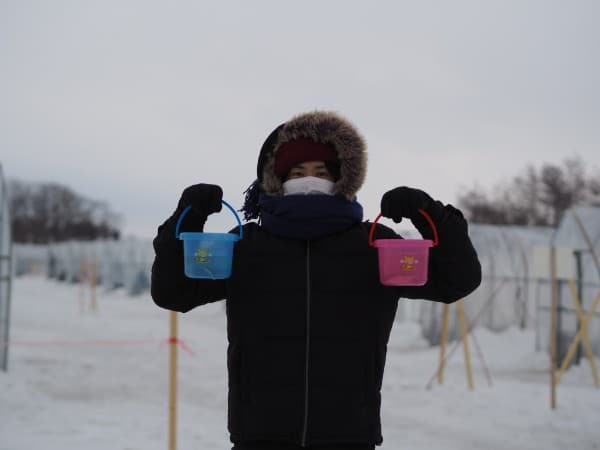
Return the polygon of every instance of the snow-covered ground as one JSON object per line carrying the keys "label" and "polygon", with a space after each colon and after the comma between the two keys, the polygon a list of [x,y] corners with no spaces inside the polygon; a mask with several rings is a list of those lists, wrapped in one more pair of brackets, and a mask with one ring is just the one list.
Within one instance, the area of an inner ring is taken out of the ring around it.
{"label": "snow-covered ground", "polygon": [[[21,277],[14,282],[9,372],[0,374],[0,450],[167,450],[168,387],[168,349],[164,342],[168,335],[168,313],[155,306],[147,294],[132,298],[122,292],[98,293],[98,312],[89,311],[89,291],[82,299],[80,287],[33,277]],[[558,390],[558,409],[551,411],[547,355],[534,352],[534,332],[514,329],[498,335],[476,329],[475,335],[492,373],[493,384],[489,387],[480,362],[473,350],[476,389],[468,391],[461,348],[450,359],[443,386],[425,387],[436,369],[439,349],[426,346],[415,323],[397,323],[392,334],[384,384],[383,424],[385,449],[463,450],[468,449],[600,449],[600,389],[595,388],[588,362],[569,370]],[[178,450],[231,448],[226,430],[226,340],[223,304],[213,304],[180,316],[180,336],[194,353],[180,352]]]}

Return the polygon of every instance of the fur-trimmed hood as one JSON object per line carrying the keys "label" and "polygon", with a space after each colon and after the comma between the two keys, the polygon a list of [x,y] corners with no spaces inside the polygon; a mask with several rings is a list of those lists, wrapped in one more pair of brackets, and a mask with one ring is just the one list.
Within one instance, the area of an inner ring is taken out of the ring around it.
{"label": "fur-trimmed hood", "polygon": [[334,193],[343,195],[348,201],[353,199],[365,180],[367,164],[366,142],[353,124],[335,112],[319,111],[300,114],[282,124],[272,131],[263,144],[259,156],[257,167],[257,179],[246,192],[246,200],[243,209],[246,220],[258,217],[259,213],[257,201],[259,192],[274,196],[283,195],[282,181],[275,173],[275,158],[278,151],[284,143],[303,138],[308,139],[331,146],[337,153],[340,164],[340,176],[335,184]]}
{"label": "fur-trimmed hood", "polygon": [[265,142],[261,150],[257,172],[258,178],[263,192],[269,195],[283,195],[282,181],[275,173],[274,167],[276,155],[279,149],[284,143],[302,138],[307,138],[313,141],[329,145],[336,150],[340,164],[340,177],[335,186],[335,193],[341,194],[349,200],[353,198],[362,185],[366,175],[367,158],[365,141],[354,126],[346,119],[333,112],[327,112],[315,111],[298,115],[277,128]]}

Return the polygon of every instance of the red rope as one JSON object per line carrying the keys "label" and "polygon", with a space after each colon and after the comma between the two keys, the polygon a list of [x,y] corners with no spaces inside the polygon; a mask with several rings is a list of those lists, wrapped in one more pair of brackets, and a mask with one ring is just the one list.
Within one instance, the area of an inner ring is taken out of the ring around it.
{"label": "red rope", "polygon": [[[59,340],[37,341],[18,340],[4,341],[0,341],[0,347],[19,346],[29,347],[48,346],[123,346],[148,344],[158,342],[153,339],[141,339],[139,340],[84,340],[80,341],[72,340]],[[172,344],[180,345],[182,349],[192,356],[195,356],[195,352],[182,340],[175,338],[170,338],[168,339],[158,341],[161,345]]]}

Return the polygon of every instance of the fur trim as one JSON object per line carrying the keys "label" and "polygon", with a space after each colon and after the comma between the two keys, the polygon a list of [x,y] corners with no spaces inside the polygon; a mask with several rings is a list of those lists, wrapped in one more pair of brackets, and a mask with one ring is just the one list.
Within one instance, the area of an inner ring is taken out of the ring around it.
{"label": "fur trim", "polygon": [[340,164],[340,178],[335,185],[335,192],[341,194],[349,200],[352,200],[362,185],[366,176],[367,158],[365,141],[354,126],[346,119],[333,112],[317,111],[296,116],[280,127],[273,149],[265,154],[261,154],[263,164],[262,171],[259,176],[263,191],[269,195],[283,195],[282,181],[275,174],[274,166],[275,156],[281,145],[287,142],[301,138],[307,138],[331,146],[336,150]]}

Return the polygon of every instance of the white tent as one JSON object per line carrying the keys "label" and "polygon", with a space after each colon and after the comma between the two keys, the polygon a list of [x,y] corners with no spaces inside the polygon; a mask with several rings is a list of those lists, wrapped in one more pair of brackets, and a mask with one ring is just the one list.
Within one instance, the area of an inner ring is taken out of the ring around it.
{"label": "white tent", "polygon": [[[511,326],[536,329],[536,349],[548,349],[550,344],[550,310],[551,302],[550,249],[553,244],[556,248],[558,257],[559,305],[558,355],[561,359],[579,328],[569,283],[575,284],[580,292],[584,311],[587,310],[600,290],[600,274],[594,256],[600,254],[600,207],[576,207],[566,213],[558,229],[542,227],[498,226],[471,224],[469,233],[482,263],[483,278],[481,286],[465,300],[465,309],[471,326],[482,326],[494,331],[501,331]],[[422,325],[425,335],[431,343],[439,342],[442,317],[442,305],[429,302],[419,302],[418,312],[412,313]],[[588,333],[595,353],[600,354],[600,311],[597,311],[590,323]],[[458,334],[458,326],[454,309],[454,316],[450,323],[449,336],[455,338]]]}
{"label": "white tent", "polygon": [[[549,242],[552,232],[550,228],[538,227],[502,226],[471,224],[469,228],[469,234],[476,249],[482,266],[482,282],[479,288],[465,299],[464,305],[469,322],[474,326],[483,326],[494,331],[501,331],[512,325],[530,327],[534,325],[536,314],[536,283],[533,277],[534,249]],[[422,302],[419,320],[429,341],[436,344],[439,340],[443,305],[430,302]],[[450,324],[449,337],[458,336],[458,327],[455,316]]]}
{"label": "white tent", "polygon": [[[498,226],[471,224],[469,232],[482,264],[483,278],[481,286],[464,300],[465,310],[471,326],[482,326],[494,331],[501,331],[511,326],[536,329],[536,349],[549,348],[550,288],[549,251],[552,242],[558,247],[561,306],[559,356],[566,348],[578,329],[568,282],[572,278],[581,289],[584,307],[588,306],[600,288],[600,279],[588,243],[589,238],[596,253],[600,252],[600,208],[582,207],[568,211],[557,230],[545,227]],[[85,262],[97,262],[99,282],[104,289],[123,288],[132,295],[148,290],[153,253],[151,242],[131,238],[117,241],[71,242],[47,246],[20,246],[16,248],[18,273],[41,267],[47,267],[47,272],[51,277],[73,282],[79,281]],[[426,301],[401,301],[397,320],[417,321],[421,324],[425,335],[432,344],[439,343],[443,305]],[[600,312],[590,324],[590,337],[596,352],[600,353]],[[452,307],[453,317],[450,324],[449,334],[451,338],[459,335],[455,311]],[[585,234],[578,222],[585,227]]]}
{"label": "white tent", "polygon": [[[576,286],[584,314],[592,304],[596,296],[600,294],[600,266],[598,260],[600,253],[600,207],[576,207],[566,213],[554,235],[551,243],[557,248],[558,260],[558,266],[563,268],[557,272],[558,284],[558,352],[559,360],[563,357],[578,328],[578,321],[572,293],[569,283]],[[541,336],[549,336],[550,322],[551,288],[547,281],[541,291],[539,324]],[[600,355],[600,309],[597,309],[588,326],[588,333],[594,352]],[[542,342],[542,348],[549,348],[549,338]],[[546,265],[547,276],[545,280],[549,280],[549,265]]]}

